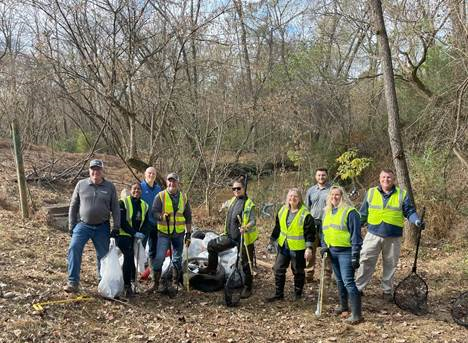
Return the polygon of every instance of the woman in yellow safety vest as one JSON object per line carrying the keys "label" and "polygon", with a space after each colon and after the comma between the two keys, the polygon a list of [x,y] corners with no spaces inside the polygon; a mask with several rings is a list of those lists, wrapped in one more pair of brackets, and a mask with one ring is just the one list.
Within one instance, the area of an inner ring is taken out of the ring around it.
{"label": "woman in yellow safety vest", "polygon": [[291,263],[291,268],[294,275],[294,299],[299,300],[302,296],[303,288],[305,280],[305,269],[306,259],[310,259],[312,255],[312,248],[315,237],[315,227],[313,218],[303,202],[300,190],[294,187],[288,191],[286,202],[277,213],[275,226],[270,237],[270,243],[266,249],[271,252],[277,249],[273,248],[277,243],[279,247],[274,267],[275,281],[275,292],[273,296],[266,298],[266,302],[271,302],[284,299],[284,288],[287,268]]}
{"label": "woman in yellow safety vest", "polygon": [[335,313],[345,318],[349,313],[348,298],[351,306],[351,316],[345,320],[350,324],[356,324],[362,321],[361,300],[361,296],[355,284],[354,272],[359,266],[359,259],[362,242],[360,220],[360,216],[347,197],[342,187],[336,186],[332,186],[328,196],[323,218],[322,227],[323,232],[321,254],[330,254],[333,271],[335,275],[337,286],[339,292],[340,306],[336,309]]}
{"label": "woman in yellow safety vest", "polygon": [[205,274],[216,273],[218,262],[218,254],[239,245],[241,241],[241,237],[243,234],[242,253],[242,266],[245,277],[244,288],[241,293],[241,298],[248,298],[252,293],[252,285],[253,281],[252,272],[252,261],[254,254],[254,244],[258,237],[258,232],[256,226],[255,213],[254,211],[255,205],[247,195],[243,176],[233,181],[232,188],[233,196],[228,202],[228,209],[225,222],[224,234],[209,241],[207,248],[209,254],[208,259],[208,267],[200,269],[199,273]]}
{"label": "woman in yellow safety vest", "polygon": [[132,287],[131,283],[135,281],[136,271],[134,257],[134,240],[138,239],[142,241],[146,236],[151,228],[147,219],[148,209],[148,204],[140,198],[142,193],[140,183],[137,182],[131,185],[130,195],[120,199],[121,229],[111,231],[111,237],[116,238],[118,246],[123,253],[124,259],[122,267],[124,282],[125,297],[130,297],[134,295],[134,291]]}

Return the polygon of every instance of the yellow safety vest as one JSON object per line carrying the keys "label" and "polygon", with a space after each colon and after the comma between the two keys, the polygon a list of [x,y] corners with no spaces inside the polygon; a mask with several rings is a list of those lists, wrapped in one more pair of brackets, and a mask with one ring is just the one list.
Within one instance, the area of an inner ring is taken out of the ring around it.
{"label": "yellow safety vest", "polygon": [[[131,196],[128,196],[124,199],[123,200],[124,206],[126,210],[126,219],[129,226],[132,226],[133,208],[133,204],[131,200]],[[141,199],[141,207],[142,215],[141,219],[140,226],[139,228],[135,228],[133,229],[138,230],[142,228],[146,215],[148,211],[148,205],[145,201]],[[120,236],[132,236],[124,230],[125,229],[120,228],[119,233]]]}
{"label": "yellow safety vest", "polygon": [[174,215],[174,210],[171,197],[168,191],[164,190],[159,193],[158,195],[161,200],[162,204],[162,211],[170,214],[169,219],[169,227],[167,226],[168,224],[165,219],[158,219],[158,230],[166,234],[172,234],[174,230],[174,218],[175,220],[175,229],[176,233],[185,233],[185,218],[183,214],[185,207],[187,203],[187,196],[180,191],[178,208]]}
{"label": "yellow safety vest", "polygon": [[355,209],[352,207],[343,206],[338,208],[335,214],[333,214],[331,209],[326,211],[323,219],[322,226],[323,233],[325,242],[327,246],[336,247],[351,247],[351,236],[348,229],[347,224],[348,216],[350,212]]}
{"label": "yellow safety vest", "polygon": [[[249,224],[250,214],[254,209],[255,205],[251,199],[247,198],[244,204],[242,215],[242,226]],[[253,226],[244,231],[244,239],[245,245],[249,245],[253,243],[257,240],[258,236],[258,231],[256,226]],[[229,200],[229,211],[234,204],[237,197],[234,197]],[[227,217],[225,223],[224,233],[227,234],[228,230],[227,225]]]}
{"label": "yellow safety vest", "polygon": [[294,251],[301,250],[305,250],[306,246],[304,235],[304,225],[305,219],[307,214],[309,214],[308,210],[303,204],[301,207],[288,228],[287,223],[288,206],[284,205],[280,210],[278,214],[280,225],[280,234],[278,240],[278,244],[282,247],[287,239],[287,242],[289,249]]}
{"label": "yellow safety vest", "polygon": [[368,209],[368,214],[367,223],[373,225],[378,225],[384,222],[399,227],[403,228],[404,224],[404,217],[402,208],[404,200],[407,194],[405,190],[401,191],[398,186],[388,200],[385,208],[383,205],[383,197],[377,187],[369,188],[367,195]]}

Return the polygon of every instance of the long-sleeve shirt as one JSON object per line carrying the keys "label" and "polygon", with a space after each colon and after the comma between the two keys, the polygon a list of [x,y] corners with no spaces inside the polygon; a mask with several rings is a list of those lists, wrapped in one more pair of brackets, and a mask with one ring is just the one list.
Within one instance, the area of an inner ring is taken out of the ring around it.
{"label": "long-sleeve shirt", "polygon": [[[401,237],[403,232],[403,228],[390,224],[383,222],[377,225],[368,224],[368,231],[375,235],[385,238],[386,237]],[[407,194],[402,205],[402,209],[404,217],[408,219],[411,223],[415,224],[419,217],[416,212],[415,208]],[[369,205],[367,200],[369,191],[367,191],[364,200],[360,209],[361,221],[361,226],[368,222],[367,221],[369,209]],[[396,191],[395,185],[390,192],[386,193],[382,190],[380,184],[377,188],[383,198],[383,202],[384,208],[389,200],[391,195]]]}
{"label": "long-sleeve shirt", "polygon": [[317,220],[321,220],[323,216],[323,210],[326,205],[326,201],[331,185],[330,183],[326,183],[323,188],[319,186],[321,185],[316,184],[308,189],[306,194],[305,203],[311,214],[313,218]]}
{"label": "long-sleeve shirt", "polygon": [[[145,234],[149,234],[150,230],[154,230],[155,228],[151,226],[148,220],[148,215],[146,215],[142,224],[142,216],[141,201],[145,201],[140,199],[134,198],[132,197],[131,199],[133,207],[133,212],[131,220],[131,226],[127,221],[126,214],[127,216],[127,211],[125,207],[125,203],[123,201],[119,201],[120,206],[121,228],[126,232],[132,236],[134,236],[136,232],[141,232]],[[147,214],[150,212],[149,210]]]}
{"label": "long-sleeve shirt", "polygon": [[140,184],[142,191],[141,199],[145,201],[148,204],[150,211],[148,211],[148,220],[150,224],[154,227],[156,227],[156,221],[153,216],[153,212],[151,211],[154,200],[158,193],[162,190],[161,186],[157,183],[155,182],[152,188],[144,179]]}
{"label": "long-sleeve shirt", "polygon": [[[156,197],[153,202],[152,210],[153,216],[156,219],[161,217],[162,211],[163,213],[162,202],[160,196],[156,196]],[[183,214],[185,221],[186,225],[191,225],[192,221],[192,214],[190,204],[188,199],[183,212]],[[168,192],[172,201],[173,208],[178,209],[179,199],[181,193],[182,192],[178,191],[174,194],[170,194],[172,193]]]}
{"label": "long-sleeve shirt", "polygon": [[113,229],[120,229],[120,212],[117,194],[115,187],[113,183],[104,179],[100,184],[95,184],[88,178],[79,181],[75,187],[70,203],[69,214],[69,222],[71,231],[77,223],[81,221],[90,225],[98,225],[110,220],[110,213],[112,213],[113,223]]}
{"label": "long-sleeve shirt", "polygon": [[[309,213],[305,216],[303,228],[304,234],[304,239],[307,247],[312,247],[315,240],[315,236],[316,228],[315,230],[314,220]],[[270,237],[270,241],[276,241],[279,237],[281,230],[279,212],[276,214],[275,226]],[[287,226],[291,223],[297,213],[292,213],[288,208],[287,219]],[[287,240],[286,242],[283,247],[287,247]]]}
{"label": "long-sleeve shirt", "polygon": [[[356,254],[360,252],[363,242],[361,234],[361,227],[360,216],[357,210],[353,210],[348,214],[347,221],[347,229],[350,234],[350,238],[351,248],[347,247],[330,247],[331,253],[336,252],[346,251],[351,249],[351,254]],[[321,236],[321,246],[326,247],[323,236]],[[333,208],[331,213],[336,214],[338,208]]]}
{"label": "long-sleeve shirt", "polygon": [[[227,219],[226,223],[228,236],[237,242],[239,242],[241,237],[240,233],[239,228],[242,224],[239,221],[237,217],[243,217],[243,211],[245,203],[247,199],[246,197],[236,198],[234,203],[229,209],[227,215]],[[255,220],[255,215],[253,209],[249,214],[249,223],[248,223],[250,227],[254,227],[256,223]]]}

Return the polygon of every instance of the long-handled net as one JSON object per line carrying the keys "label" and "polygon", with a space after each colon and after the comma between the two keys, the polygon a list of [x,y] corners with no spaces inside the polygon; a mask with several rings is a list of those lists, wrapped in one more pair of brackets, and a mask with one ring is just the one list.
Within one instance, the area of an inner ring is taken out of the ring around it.
{"label": "long-handled net", "polygon": [[[414,261],[411,273],[396,286],[394,293],[394,300],[397,306],[404,310],[417,315],[421,315],[427,313],[428,286],[424,279],[419,276],[416,271],[417,269],[417,262],[420,243],[421,235],[421,231],[419,228],[418,232],[416,249]],[[424,207],[421,216],[421,220],[423,220],[425,212],[425,208]]]}
{"label": "long-handled net", "polygon": [[235,266],[234,268],[228,277],[224,287],[224,301],[227,307],[233,307],[239,305],[242,290],[244,286],[244,278],[239,268],[239,255],[242,248],[242,242],[243,240],[241,235],[241,242],[238,248]]}
{"label": "long-handled net", "polygon": [[451,313],[452,317],[456,323],[465,327],[468,327],[468,291],[466,291],[461,294],[456,300],[453,305],[451,309]]}

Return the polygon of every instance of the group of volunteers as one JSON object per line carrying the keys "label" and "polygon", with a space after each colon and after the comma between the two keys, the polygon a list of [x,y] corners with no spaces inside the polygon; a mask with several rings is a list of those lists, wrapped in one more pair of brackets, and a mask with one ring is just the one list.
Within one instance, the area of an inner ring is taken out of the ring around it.
{"label": "group of volunteers", "polygon": [[[301,191],[297,188],[289,189],[284,205],[278,210],[267,250],[277,255],[274,267],[275,291],[273,295],[265,299],[266,303],[283,300],[287,268],[290,264],[294,278],[294,300],[300,300],[303,295],[306,262],[314,263],[317,247],[323,257],[326,252],[329,257],[339,293],[339,304],[335,312],[351,324],[362,322],[361,297],[374,272],[378,258],[381,253],[383,271],[381,280],[384,300],[392,300],[393,280],[400,254],[400,247],[405,218],[423,230],[425,225],[418,215],[406,192],[395,185],[395,173],[389,169],[380,170],[379,185],[368,190],[359,211],[355,208],[342,187],[330,184],[327,169],[321,167],[315,171],[316,184],[309,188],[304,201]],[[166,292],[167,285],[160,284],[162,267],[168,248],[172,250],[173,282],[177,283],[182,269],[182,254],[184,246],[190,246],[192,230],[192,214],[187,195],[180,190],[179,176],[175,173],[167,174],[165,186],[158,183],[156,169],[150,166],[145,172],[144,180],[131,185],[130,194],[118,200],[115,186],[104,178],[104,168],[102,160],[91,160],[89,167],[89,177],[77,183],[70,202],[69,219],[71,239],[68,251],[68,282],[64,289],[67,292],[79,292],[81,260],[84,246],[90,238],[96,250],[98,276],[101,258],[108,253],[110,238],[115,238],[124,256],[123,273],[126,297],[134,296],[132,285],[137,276],[134,260],[134,240],[139,240],[148,247],[152,276],[150,291]],[[223,234],[208,243],[208,265],[198,271],[202,274],[215,274],[218,266],[218,254],[234,247],[241,248],[242,268],[246,277],[240,298],[247,298],[252,295],[253,287],[252,265],[248,263],[255,250],[254,244],[258,237],[255,215],[255,205],[248,196],[243,178],[238,178],[232,184],[233,197],[229,200]],[[367,223],[367,232],[364,241],[361,236],[361,227]],[[114,226],[110,229],[110,215]]]}

